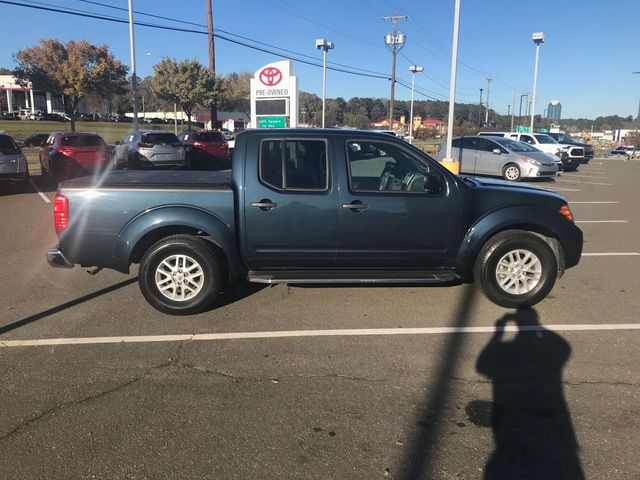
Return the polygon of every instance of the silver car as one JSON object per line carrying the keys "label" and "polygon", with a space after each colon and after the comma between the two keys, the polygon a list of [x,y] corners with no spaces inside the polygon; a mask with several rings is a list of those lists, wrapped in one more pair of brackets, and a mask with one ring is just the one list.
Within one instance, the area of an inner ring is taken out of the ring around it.
{"label": "silver car", "polygon": [[27,161],[25,155],[21,152],[21,148],[17,146],[12,137],[4,132],[0,132],[0,180],[11,180],[27,182],[29,179],[29,175]]}
{"label": "silver car", "polygon": [[114,167],[123,168],[135,169],[161,167],[182,167],[186,166],[185,152],[181,142],[174,133],[156,130],[141,130],[139,131],[131,131],[126,134],[121,142],[116,142],[114,153]]}
{"label": "silver car", "polygon": [[[536,178],[556,175],[558,167],[552,156],[545,153],[525,143],[501,137],[470,136],[455,138],[453,142],[452,157],[459,162],[461,173],[480,175],[500,176],[509,181],[518,181],[524,178]],[[439,161],[443,159],[445,148],[441,148],[438,157]]]}

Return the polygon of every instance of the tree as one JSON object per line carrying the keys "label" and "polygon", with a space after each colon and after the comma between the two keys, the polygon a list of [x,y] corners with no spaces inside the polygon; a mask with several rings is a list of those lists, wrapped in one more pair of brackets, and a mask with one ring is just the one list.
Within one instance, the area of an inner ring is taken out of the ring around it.
{"label": "tree", "polygon": [[223,89],[218,106],[221,111],[234,112],[242,112],[250,117],[250,80],[254,75],[250,72],[243,72],[237,73],[233,72],[223,78]]}
{"label": "tree", "polygon": [[161,99],[169,102],[178,104],[187,116],[188,122],[188,129],[191,129],[191,119],[195,109],[207,107],[220,98],[223,85],[222,79],[211,75],[208,69],[201,64],[196,59],[179,61],[169,58],[163,58],[159,63],[153,66],[155,73],[151,82],[153,92]]}
{"label": "tree", "polygon": [[30,82],[39,88],[63,94],[65,110],[71,117],[71,130],[75,132],[75,112],[79,101],[91,94],[107,97],[123,91],[126,83],[126,75],[128,68],[113,56],[106,45],[96,46],[86,41],[68,41],[65,45],[56,39],[41,40],[40,45],[18,51],[15,56],[17,67],[14,74],[20,84],[25,86]]}

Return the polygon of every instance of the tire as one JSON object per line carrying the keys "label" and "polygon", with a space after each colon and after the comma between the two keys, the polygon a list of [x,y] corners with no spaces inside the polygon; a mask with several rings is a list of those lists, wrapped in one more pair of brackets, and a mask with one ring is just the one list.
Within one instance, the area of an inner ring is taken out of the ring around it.
{"label": "tire", "polygon": [[[159,311],[171,315],[188,315],[202,312],[212,305],[224,283],[223,279],[224,271],[219,260],[207,240],[190,235],[175,235],[163,239],[151,246],[141,260],[138,279],[141,292],[148,302]],[[185,265],[189,270],[190,278],[183,270]],[[166,286],[165,294],[159,289]]]}
{"label": "tire", "polygon": [[[488,299],[500,306],[508,308],[515,308],[533,306],[546,297],[553,287],[558,276],[558,264],[554,253],[548,244],[541,238],[533,233],[521,230],[508,230],[497,234],[488,240],[481,249],[476,259],[474,267],[474,279],[479,285]],[[514,272],[507,271],[507,267],[516,268]]]}
{"label": "tire", "polygon": [[509,181],[518,182],[521,180],[521,173],[520,169],[517,165],[513,163],[509,163],[503,167],[502,174],[504,179]]}

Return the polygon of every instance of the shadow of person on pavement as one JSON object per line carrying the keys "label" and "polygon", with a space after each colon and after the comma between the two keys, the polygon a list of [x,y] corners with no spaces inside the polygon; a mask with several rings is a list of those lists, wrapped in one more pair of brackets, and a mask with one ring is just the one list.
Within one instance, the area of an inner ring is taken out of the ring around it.
{"label": "shadow of person on pavement", "polygon": [[[485,468],[484,476],[485,480],[544,480],[583,480],[584,476],[578,456],[578,445],[563,392],[562,371],[571,354],[570,345],[563,337],[541,326],[536,311],[530,308],[518,310],[516,314],[506,314],[496,322],[496,332],[479,356],[476,367],[479,373],[491,379],[493,386],[493,404],[483,406],[481,401],[467,405],[467,415],[473,423],[492,427],[495,441],[495,450]],[[514,340],[505,340],[505,327],[512,321],[517,328]]]}

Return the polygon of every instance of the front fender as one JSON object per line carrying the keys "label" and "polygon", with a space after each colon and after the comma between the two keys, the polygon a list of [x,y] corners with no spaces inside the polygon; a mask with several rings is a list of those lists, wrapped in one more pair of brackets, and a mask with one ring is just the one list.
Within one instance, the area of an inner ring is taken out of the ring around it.
{"label": "front fender", "polygon": [[234,225],[227,223],[213,213],[192,206],[174,205],[168,205],[147,210],[134,218],[120,231],[113,254],[117,270],[128,271],[132,252],[137,243],[146,235],[160,229],[178,229],[184,227],[200,231],[213,243],[223,251],[231,265],[239,264],[240,260],[236,244],[235,231]]}
{"label": "front fender", "polygon": [[[479,218],[466,232],[455,257],[454,266],[464,277],[471,277],[475,260],[482,246],[494,235],[505,230],[516,229],[530,231],[541,235],[559,240],[563,248],[562,255],[570,242],[565,233],[566,225],[570,225],[579,232],[581,231],[573,224],[564,219],[561,214],[550,208],[542,206],[521,206],[515,205],[494,210]],[[582,247],[580,235],[580,252]]]}

